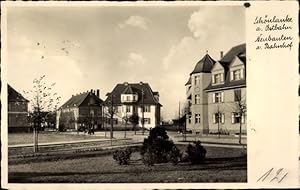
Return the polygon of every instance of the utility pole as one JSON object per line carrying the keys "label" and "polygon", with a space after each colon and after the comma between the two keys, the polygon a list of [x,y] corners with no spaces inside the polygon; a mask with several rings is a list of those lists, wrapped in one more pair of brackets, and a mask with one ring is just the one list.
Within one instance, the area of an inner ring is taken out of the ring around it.
{"label": "utility pole", "polygon": [[180,110],[180,100],[179,102],[179,106],[178,115],[179,113],[178,118],[178,129],[180,132],[180,126],[181,128],[180,124],[181,126],[180,119],[181,115]]}
{"label": "utility pole", "polygon": [[111,120],[111,124],[110,135],[111,144],[112,146],[113,132],[113,111],[114,113],[113,108],[113,94],[111,94],[111,118],[110,116]]}
{"label": "utility pole", "polygon": [[144,91],[142,88],[142,135],[144,135]]}

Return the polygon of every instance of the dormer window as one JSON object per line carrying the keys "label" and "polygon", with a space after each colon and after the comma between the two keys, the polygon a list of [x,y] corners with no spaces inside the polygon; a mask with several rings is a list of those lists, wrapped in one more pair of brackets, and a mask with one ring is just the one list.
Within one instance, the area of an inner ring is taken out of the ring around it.
{"label": "dormer window", "polygon": [[138,99],[138,95],[136,94],[121,94],[121,102],[136,102]]}
{"label": "dormer window", "polygon": [[233,80],[240,80],[241,78],[241,71],[240,70],[236,70],[234,71],[233,72]]}
{"label": "dormer window", "polygon": [[213,74],[212,79],[212,83],[215,84],[219,84],[224,82],[224,74],[222,73],[216,73],[218,74]]}
{"label": "dormer window", "polygon": [[243,69],[237,69],[232,71],[231,72],[231,80],[238,81],[236,80],[240,80],[244,78],[243,73]]}

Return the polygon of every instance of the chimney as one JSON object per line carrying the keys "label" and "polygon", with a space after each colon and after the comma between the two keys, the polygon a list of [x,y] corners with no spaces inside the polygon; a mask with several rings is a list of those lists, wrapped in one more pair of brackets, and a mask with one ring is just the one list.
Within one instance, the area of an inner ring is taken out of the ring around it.
{"label": "chimney", "polygon": [[100,90],[98,88],[96,91],[96,95],[99,99],[100,97]]}
{"label": "chimney", "polygon": [[94,93],[92,88],[90,91],[92,94]]}
{"label": "chimney", "polygon": [[128,84],[128,82],[124,82],[124,85],[127,86]]}
{"label": "chimney", "polygon": [[143,82],[141,80],[139,84],[142,85],[143,85]]}
{"label": "chimney", "polygon": [[220,54],[220,59],[224,58],[223,57],[223,51],[221,51]]}

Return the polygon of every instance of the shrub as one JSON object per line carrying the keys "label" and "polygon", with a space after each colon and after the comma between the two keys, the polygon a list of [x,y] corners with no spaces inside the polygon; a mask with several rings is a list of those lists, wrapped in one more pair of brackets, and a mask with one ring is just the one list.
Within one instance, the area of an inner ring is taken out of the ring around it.
{"label": "shrub", "polygon": [[142,161],[144,164],[149,166],[153,166],[155,162],[155,156],[153,152],[148,150],[146,150],[143,155],[142,157]]}
{"label": "shrub", "polygon": [[124,150],[116,150],[113,155],[113,159],[117,161],[119,161],[117,162],[121,165],[128,165],[129,163],[130,157],[132,152],[131,148],[128,147]]}
{"label": "shrub", "polygon": [[196,141],[198,142],[194,142],[194,145],[190,144],[188,145],[187,150],[188,151],[186,151],[189,157],[190,162],[193,164],[199,164],[203,163],[206,155],[206,149],[202,146],[200,141]]}
{"label": "shrub", "polygon": [[144,141],[140,152],[142,157],[143,163],[150,166],[154,164],[155,163],[165,163],[171,161],[177,164],[177,163],[180,158],[180,152],[175,145],[172,140],[170,140],[164,128],[160,127],[156,127],[152,129],[151,128],[148,138],[144,139]]}
{"label": "shrub", "polygon": [[176,164],[181,161],[181,157],[182,155],[179,149],[175,146],[173,146],[171,151],[170,151],[168,155],[169,155],[169,159],[174,165],[178,165]]}

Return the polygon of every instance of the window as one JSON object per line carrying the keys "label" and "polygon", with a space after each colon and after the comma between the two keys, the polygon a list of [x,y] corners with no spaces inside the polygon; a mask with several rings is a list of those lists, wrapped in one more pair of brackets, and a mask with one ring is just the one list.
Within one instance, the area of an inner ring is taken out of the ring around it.
{"label": "window", "polygon": [[188,115],[188,122],[190,125],[191,121],[191,115]]}
{"label": "window", "polygon": [[194,81],[195,85],[199,85],[200,83],[200,76],[195,76]]}
{"label": "window", "polygon": [[226,114],[222,113],[218,112],[220,113],[214,113],[213,116],[213,122],[214,124],[219,123],[220,123],[224,124],[225,122],[225,115]]}
{"label": "window", "polygon": [[244,114],[241,114],[237,112],[233,112],[232,115],[232,124],[241,123],[239,122],[244,123],[245,123]]}
{"label": "window", "polygon": [[195,96],[195,104],[200,104],[200,96],[201,95],[197,94]]}
{"label": "window", "polygon": [[195,123],[200,123],[200,114],[195,114]]}
{"label": "window", "polygon": [[94,110],[90,110],[90,116],[92,116],[93,118],[94,114]]}
{"label": "window", "polygon": [[126,106],[126,110],[127,114],[129,112],[131,112],[131,106]]}
{"label": "window", "polygon": [[240,80],[241,79],[241,75],[240,70],[237,70],[233,71],[233,74],[234,80]]}
{"label": "window", "polygon": [[231,71],[231,80],[238,80],[243,79],[243,69],[239,69]]}
{"label": "window", "polygon": [[224,82],[224,78],[223,73],[217,73],[219,74],[214,74],[212,79],[212,83],[214,84],[218,84]]}
{"label": "window", "polygon": [[150,112],[151,111],[150,106],[151,105],[145,105],[144,108],[144,112]]}
{"label": "window", "polygon": [[137,96],[133,95],[133,101],[136,101],[136,97]]}
{"label": "window", "polygon": [[130,101],[130,96],[126,96],[126,101]]}
{"label": "window", "polygon": [[144,124],[151,124],[151,122],[150,118],[144,118]]}
{"label": "window", "polygon": [[222,92],[216,92],[218,93],[213,93],[213,103],[217,103],[224,102],[223,99],[224,93]]}
{"label": "window", "polygon": [[136,113],[137,111],[137,110],[136,106],[133,106],[133,113]]}
{"label": "window", "polygon": [[241,90],[240,89],[238,90],[234,90],[234,101],[241,101]]}

